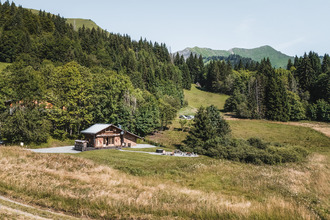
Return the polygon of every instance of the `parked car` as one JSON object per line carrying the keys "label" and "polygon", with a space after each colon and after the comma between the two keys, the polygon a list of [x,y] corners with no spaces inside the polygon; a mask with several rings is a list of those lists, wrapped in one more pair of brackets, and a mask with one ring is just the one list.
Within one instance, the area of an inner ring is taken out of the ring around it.
{"label": "parked car", "polygon": [[194,116],[192,115],[186,115],[186,118],[189,120],[194,119]]}
{"label": "parked car", "polygon": [[5,145],[5,141],[1,140],[0,141],[0,146]]}
{"label": "parked car", "polygon": [[181,119],[185,119],[189,120],[194,119],[194,116],[192,115],[180,115],[179,118]]}

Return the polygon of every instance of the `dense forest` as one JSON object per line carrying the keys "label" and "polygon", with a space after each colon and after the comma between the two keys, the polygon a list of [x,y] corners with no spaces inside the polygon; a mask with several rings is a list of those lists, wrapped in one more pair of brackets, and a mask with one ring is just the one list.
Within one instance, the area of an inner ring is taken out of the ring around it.
{"label": "dense forest", "polygon": [[[288,60],[287,69],[277,69],[273,68],[269,59],[264,59],[260,62],[249,62],[249,60],[239,60],[233,65],[230,57],[213,60],[204,66],[200,65],[200,59],[193,54],[185,61],[191,75],[191,82],[200,84],[201,89],[217,93],[222,93],[230,95],[225,104],[225,111],[230,112],[234,112],[238,117],[249,118],[274,120],[278,121],[299,120],[307,119],[312,120],[330,122],[330,59],[328,53],[322,57],[322,61],[317,53],[311,52],[301,57],[295,57],[294,61]],[[174,60],[180,60],[180,65],[184,67],[183,58],[179,59],[178,54]]]}
{"label": "dense forest", "polygon": [[87,29],[83,27],[76,31],[64,18],[41,11],[37,14],[7,1],[0,4],[0,61],[11,64],[0,73],[0,128],[1,136],[9,142],[16,143],[20,141],[37,143],[44,142],[51,136],[62,139],[78,137],[80,130],[84,129],[94,123],[108,123],[119,124],[124,128],[143,136],[159,128],[164,128],[175,116],[177,111],[183,104],[183,83],[182,70],[171,62],[171,57],[165,44],[153,43],[142,39],[135,41],[126,35],[112,34],[100,29]]}

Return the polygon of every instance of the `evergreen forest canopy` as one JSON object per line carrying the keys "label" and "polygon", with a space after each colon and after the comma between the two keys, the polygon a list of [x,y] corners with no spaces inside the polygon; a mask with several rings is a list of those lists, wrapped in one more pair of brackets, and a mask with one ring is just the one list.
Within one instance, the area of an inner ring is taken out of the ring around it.
{"label": "evergreen forest canopy", "polygon": [[232,95],[226,102],[225,110],[235,112],[237,116],[251,118],[264,118],[283,121],[309,118],[313,120],[329,121],[330,62],[328,54],[324,56],[322,64],[317,54],[311,53],[300,58],[296,57],[293,64],[289,59],[288,69],[273,69],[268,59],[264,59],[260,63],[234,55],[227,59],[221,57],[205,66],[202,56],[191,55],[186,60],[178,54],[172,56],[165,45],[141,39],[137,41],[133,40],[127,35],[113,34],[100,29],[82,27],[75,31],[72,25],[67,23],[65,18],[41,11],[37,14],[7,1],[0,4],[0,62],[11,63],[8,67],[0,72],[0,131],[2,137],[13,143],[21,141],[38,143],[45,142],[49,136],[62,139],[78,137],[81,130],[95,123],[104,123],[121,124],[123,128],[142,136],[167,126],[176,115],[177,110],[185,104],[184,100],[183,89],[190,89],[192,83],[199,83],[204,90]]}

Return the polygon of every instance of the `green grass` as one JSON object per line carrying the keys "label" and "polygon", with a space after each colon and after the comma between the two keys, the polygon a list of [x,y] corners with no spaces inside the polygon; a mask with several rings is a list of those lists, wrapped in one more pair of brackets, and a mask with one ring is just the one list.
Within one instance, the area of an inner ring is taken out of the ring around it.
{"label": "green grass", "polygon": [[232,130],[232,135],[236,138],[247,139],[251,137],[256,137],[268,142],[275,142],[293,145],[299,145],[307,148],[313,151],[317,148],[322,151],[324,150],[328,151],[330,144],[330,138],[310,128],[304,127],[273,123],[268,121],[258,120],[235,120],[233,121],[228,121]]}
{"label": "green grass", "polygon": [[[191,158],[186,158],[167,156],[152,155],[143,153],[125,152],[114,150],[99,150],[93,151],[84,152],[76,156],[91,159],[97,163],[107,165],[123,171],[130,174],[138,176],[148,176],[161,177],[165,179],[170,179],[174,176],[184,176],[184,173],[191,171],[193,164],[198,163],[204,161],[208,164],[210,159],[205,157]],[[139,150],[142,151],[154,152],[156,148]]]}
{"label": "green grass", "polygon": [[38,144],[39,145],[33,144],[29,145],[28,147],[33,149],[42,148],[58,147],[65,146],[69,146],[74,145],[74,140],[66,139],[68,140],[61,140],[55,139],[51,137],[50,137],[46,143]]}
{"label": "green grass", "polygon": [[192,85],[190,90],[184,90],[185,100],[189,101],[188,102],[188,107],[185,108],[181,111],[186,111],[186,110],[191,112],[195,110],[201,106],[205,107],[210,105],[214,105],[220,109],[223,109],[226,100],[229,96],[221,94],[206,92],[208,91],[203,91],[196,87],[196,85]]}

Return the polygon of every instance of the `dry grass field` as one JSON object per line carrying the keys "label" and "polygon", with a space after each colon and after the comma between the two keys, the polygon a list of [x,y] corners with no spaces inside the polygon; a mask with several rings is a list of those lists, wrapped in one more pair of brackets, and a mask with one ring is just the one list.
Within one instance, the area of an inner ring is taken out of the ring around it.
{"label": "dry grass field", "polygon": [[[0,192],[5,196],[18,199],[32,205],[49,208],[58,212],[64,212],[74,216],[101,219],[119,218],[168,219],[227,219],[231,218],[236,219],[256,218],[261,219],[308,219],[329,218],[328,212],[330,195],[329,172],[329,157],[316,153],[310,156],[305,164],[289,164],[278,166],[258,166],[202,157],[196,159],[165,157],[123,152],[112,150],[86,152],[76,157],[67,155],[41,154],[34,153],[15,147],[5,147],[0,149]],[[132,174],[122,167],[118,166],[118,161],[124,161],[127,167],[136,167],[145,171],[142,175],[138,173]]]}

